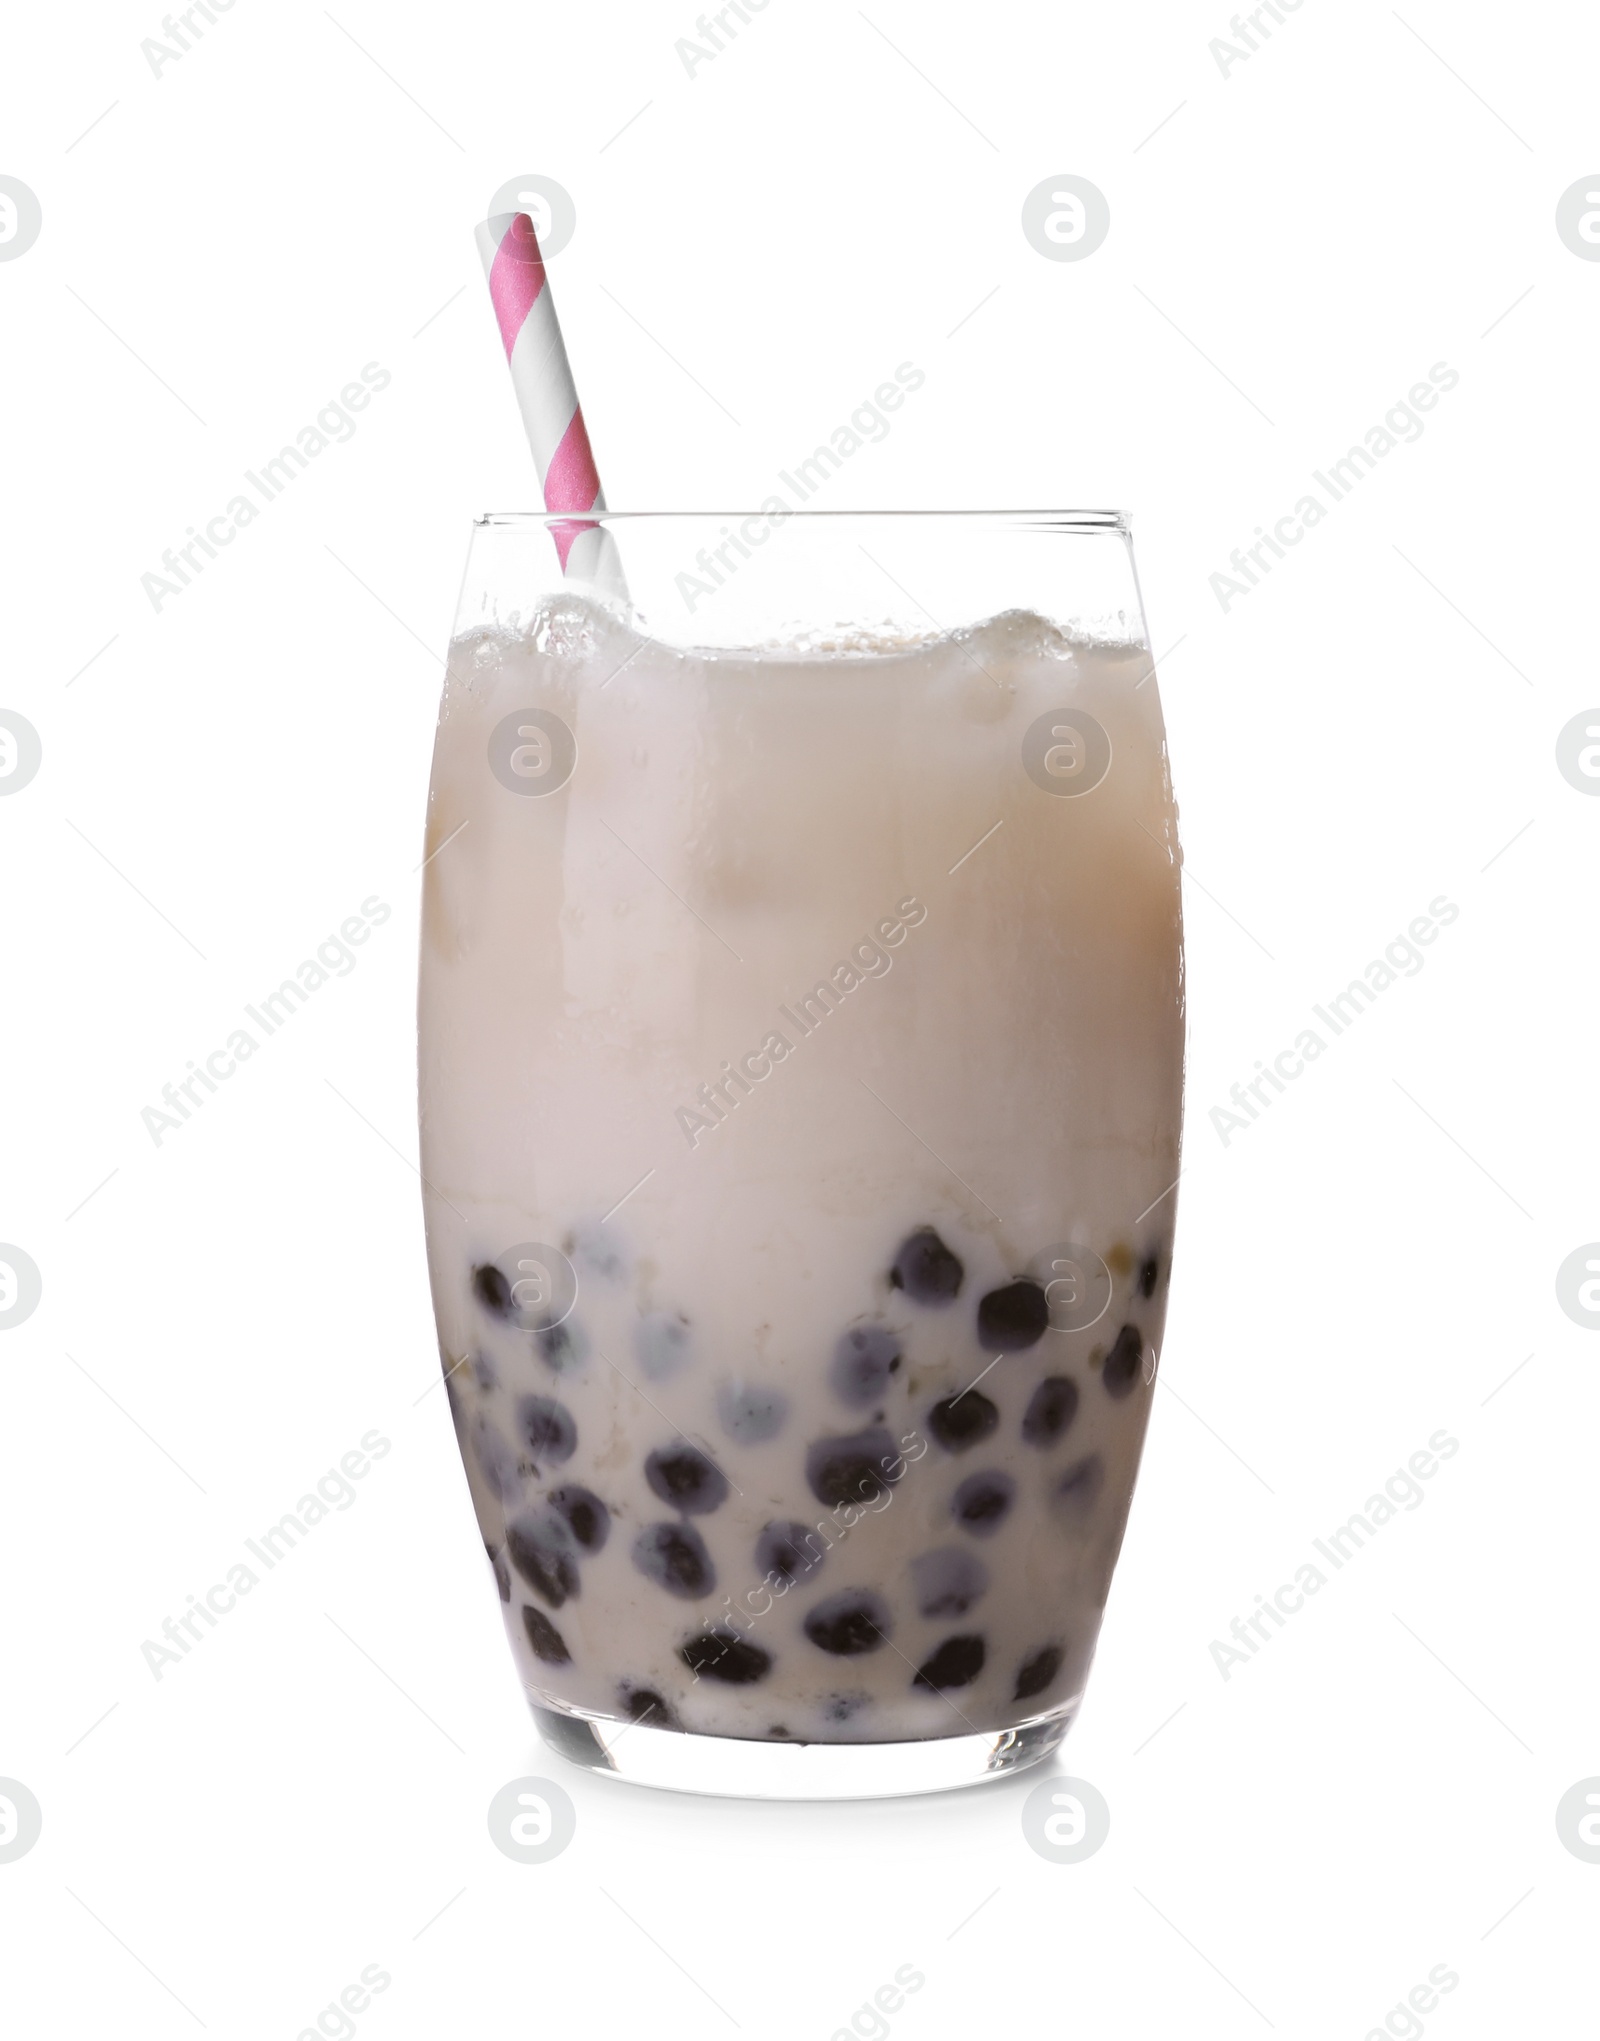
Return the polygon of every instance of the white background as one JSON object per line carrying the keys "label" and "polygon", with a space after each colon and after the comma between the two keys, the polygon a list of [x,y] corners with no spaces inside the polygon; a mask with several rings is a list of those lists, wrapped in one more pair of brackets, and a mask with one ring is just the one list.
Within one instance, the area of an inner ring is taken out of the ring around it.
{"label": "white background", "polygon": [[[0,1870],[1,2004],[16,2035],[296,2037],[371,1963],[393,1979],[355,2023],[362,2041],[460,2032],[830,2037],[905,1963],[926,1975],[892,2032],[1366,2036],[1440,1963],[1461,1981],[1422,2022],[1429,2037],[1574,2030],[1590,1997],[1599,1870],[1561,1847],[1555,1802],[1600,1767],[1593,1590],[1597,1339],[1557,1308],[1555,1268],[1595,1235],[1593,848],[1600,810],[1556,772],[1557,731],[1597,701],[1594,346],[1600,273],[1556,237],[1557,197],[1600,165],[1592,10],[1309,0],[1224,79],[1210,50],[1222,8],[775,0],[690,79],[674,49],[691,7],[241,1],[153,77],[154,8],[87,1],[14,13],[0,88],[0,167],[39,194],[43,234],[0,274],[5,461],[0,701],[42,733],[41,774],[0,808],[9,999],[0,1231],[41,1265],[43,1305],[0,1339],[1,1767],[43,1805],[39,1845]],[[905,359],[928,383],[830,487],[838,505],[1127,505],[1162,673],[1188,864],[1191,1013],[1188,1147],[1168,1336],[1145,1466],[1087,1704],[1063,1755],[1110,1803],[1109,1843],[1072,1868],[1033,1854],[1017,1818],[1032,1780],[926,1801],[803,1808],[700,1802],[593,1781],[543,1752],[525,1719],[439,1391],[412,1163],[416,867],[437,686],[472,515],[534,494],[470,232],[501,182],[536,171],[573,193],[579,227],[551,273],[612,506],[750,505]],[[140,1112],[370,894],[394,909],[358,961],[159,1149]],[[392,386],[193,586],[154,612],[139,580],[371,360]],[[1225,1147],[1208,1114],[1440,893],[1460,918],[1288,1094]],[[1438,361],[1460,385],[1261,586],[1223,611],[1208,580]],[[393,1443],[358,1493],[157,1683],[139,1650],[373,1427]],[[1208,1649],[1441,1427],[1460,1451],[1327,1589],[1227,1681]],[[574,1844],[546,1867],[511,1864],[486,1834],[490,1795],[525,1772],[561,1778],[579,1810]],[[1111,236],[1086,262],[1044,261],[1019,229],[1025,194],[1066,171],[1107,193]]]}

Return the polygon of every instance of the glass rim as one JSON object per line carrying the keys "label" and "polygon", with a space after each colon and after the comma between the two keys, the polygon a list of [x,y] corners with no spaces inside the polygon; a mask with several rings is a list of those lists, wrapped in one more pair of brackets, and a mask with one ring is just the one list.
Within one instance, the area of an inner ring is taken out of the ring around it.
{"label": "glass rim", "polygon": [[[974,509],[904,508],[888,509],[812,508],[784,506],[781,520],[866,520],[889,521],[938,520],[1051,531],[1132,533],[1131,513],[1120,509]],[[745,509],[694,509],[568,512],[495,510],[480,512],[473,521],[476,527],[546,529],[588,525],[663,523],[696,519],[746,519],[775,515],[770,508],[755,506]]]}

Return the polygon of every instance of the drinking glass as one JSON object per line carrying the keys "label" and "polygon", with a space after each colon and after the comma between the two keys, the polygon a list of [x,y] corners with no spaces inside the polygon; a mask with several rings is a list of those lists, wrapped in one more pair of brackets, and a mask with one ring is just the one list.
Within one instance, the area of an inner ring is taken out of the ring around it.
{"label": "drinking glass", "polygon": [[490,514],[475,525],[441,706],[428,808],[420,992],[421,1151],[431,1287],[454,1424],[518,1673],[545,1739],[580,1765],[665,1787],[766,1797],[851,1797],[947,1788],[1014,1771],[1054,1750],[1079,1706],[1130,1504],[1163,1333],[1171,1265],[1182,1084],[1183,994],[1176,811],[1127,521],[1115,512],[820,513],[772,498],[752,513],[606,515],[575,545],[571,519]]}

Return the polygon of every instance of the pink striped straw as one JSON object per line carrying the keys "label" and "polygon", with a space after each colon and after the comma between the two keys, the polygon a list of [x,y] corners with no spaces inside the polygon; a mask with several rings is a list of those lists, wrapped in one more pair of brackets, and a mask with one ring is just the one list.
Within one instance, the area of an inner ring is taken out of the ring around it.
{"label": "pink striped straw", "polygon": [[614,539],[607,527],[585,520],[583,513],[604,512],[606,507],[534,226],[526,213],[500,215],[477,226],[476,236],[513,383],[548,511],[573,515],[551,529],[563,572],[570,578],[586,580],[624,601],[628,593]]}

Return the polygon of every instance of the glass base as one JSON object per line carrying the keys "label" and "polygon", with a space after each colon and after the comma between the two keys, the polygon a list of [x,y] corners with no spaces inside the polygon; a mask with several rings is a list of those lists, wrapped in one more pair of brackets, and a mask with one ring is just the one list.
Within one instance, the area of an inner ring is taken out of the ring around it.
{"label": "glass base", "polygon": [[1050,1714],[1009,1729],[955,1737],[872,1743],[758,1741],[670,1731],[603,1718],[563,1713],[530,1702],[531,1713],[542,1738],[558,1755],[593,1772],[664,1790],[731,1797],[780,1800],[868,1799],[947,1791],[1014,1774],[1049,1757],[1063,1741],[1077,1708],[1077,1700]]}

